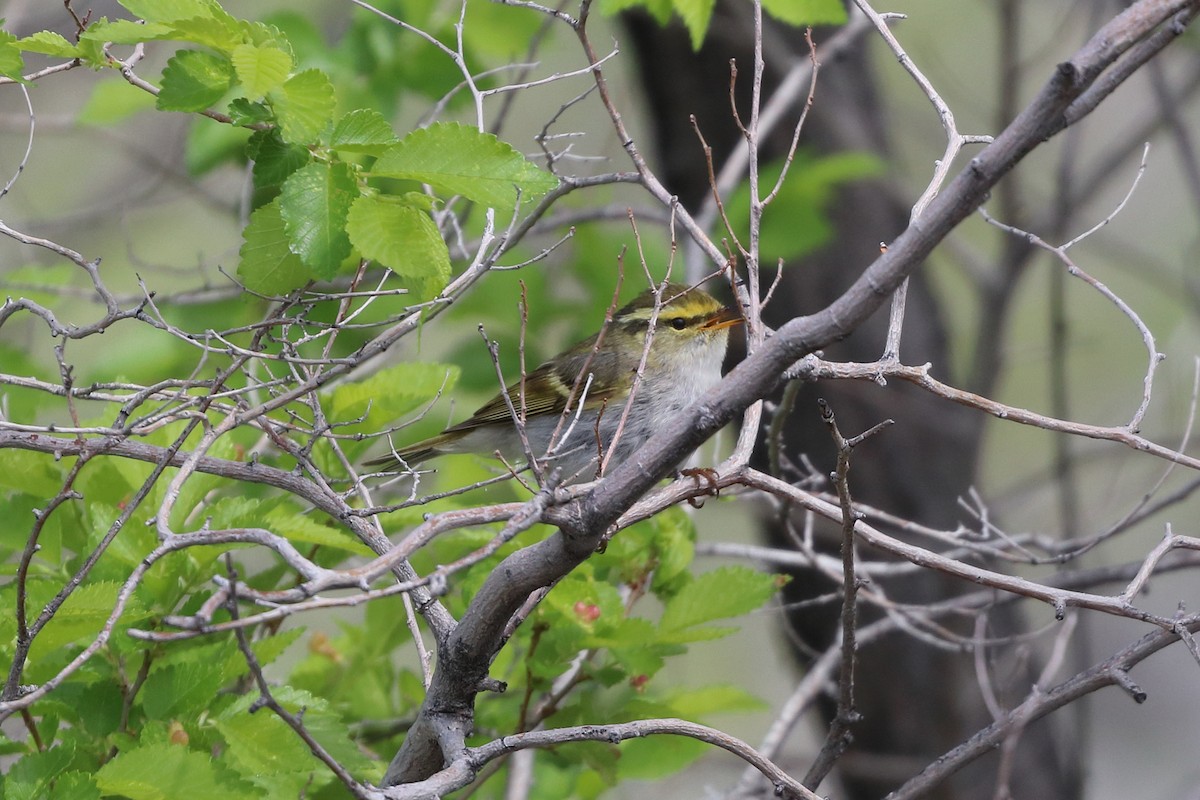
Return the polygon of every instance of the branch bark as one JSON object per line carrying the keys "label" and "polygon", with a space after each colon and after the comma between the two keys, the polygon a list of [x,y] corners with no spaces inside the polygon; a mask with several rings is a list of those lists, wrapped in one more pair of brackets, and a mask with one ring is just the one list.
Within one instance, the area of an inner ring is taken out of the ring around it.
{"label": "branch bark", "polygon": [[[758,350],[736,367],[709,397],[680,414],[653,436],[635,456],[617,467],[586,496],[547,511],[546,519],[560,528],[552,537],[511,555],[496,568],[472,602],[459,625],[440,650],[438,667],[418,720],[387,771],[385,786],[427,779],[458,755],[446,749],[446,741],[459,748],[472,719],[475,698],[486,680],[489,664],[501,645],[504,625],[531,593],[553,584],[587,558],[625,511],[688,454],[753,403],[777,388],[786,369],[802,357],[845,337],[872,314],[950,231],[982,204],[993,187],[1028,154],[1091,110],[1073,105],[1099,84],[1105,93],[1131,73],[1119,68],[1121,57],[1177,15],[1174,26],[1186,25],[1200,7],[1200,0],[1141,0],[1112,19],[1069,60],[1060,63],[1031,104],[951,181],[920,218],[912,223],[839,299],[817,314],[788,321]],[[1097,83],[1105,75],[1115,76],[1111,82]]]}

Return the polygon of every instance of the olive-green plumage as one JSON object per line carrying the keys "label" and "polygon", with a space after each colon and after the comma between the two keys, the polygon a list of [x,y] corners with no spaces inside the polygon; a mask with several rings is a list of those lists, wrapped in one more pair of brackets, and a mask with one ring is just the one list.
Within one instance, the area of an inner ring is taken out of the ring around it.
{"label": "olive-green plumage", "polygon": [[[610,465],[627,459],[667,419],[692,403],[720,379],[720,369],[727,345],[728,329],[741,319],[703,290],[668,283],[659,294],[649,289],[615,313],[608,327],[546,362],[505,390],[517,414],[524,413],[526,438],[535,457],[563,470],[565,476],[593,477],[596,465],[606,458]],[[522,442],[503,394],[498,394],[466,420],[437,435],[366,463],[389,471],[413,466],[440,454],[469,452],[491,454],[499,451],[509,462],[524,461]],[[643,353],[646,361],[635,383]],[[631,392],[634,400],[625,414]],[[647,335],[654,319],[653,335]]]}

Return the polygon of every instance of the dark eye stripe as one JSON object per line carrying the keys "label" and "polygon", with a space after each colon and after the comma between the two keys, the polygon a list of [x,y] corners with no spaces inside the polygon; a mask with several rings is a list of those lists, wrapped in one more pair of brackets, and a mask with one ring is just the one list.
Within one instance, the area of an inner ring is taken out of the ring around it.
{"label": "dark eye stripe", "polygon": [[[660,317],[657,323],[658,328],[669,327],[680,332],[690,326],[698,326],[705,320],[709,318],[710,314],[697,314],[699,315],[684,316]],[[632,333],[645,333],[648,323],[648,318],[635,317],[631,319],[615,319],[614,324]]]}

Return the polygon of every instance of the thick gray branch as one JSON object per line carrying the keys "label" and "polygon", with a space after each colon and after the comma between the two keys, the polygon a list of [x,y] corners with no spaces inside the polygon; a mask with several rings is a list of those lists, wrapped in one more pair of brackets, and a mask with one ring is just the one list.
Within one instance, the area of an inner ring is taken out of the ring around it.
{"label": "thick gray branch", "polygon": [[[553,584],[589,556],[622,513],[687,455],[753,403],[771,393],[785,370],[801,357],[846,337],[870,316],[953,228],[982,204],[995,184],[1029,153],[1079,118],[1066,112],[1123,55],[1175,15],[1200,8],[1200,0],[1140,0],[1108,23],[1071,59],[1060,64],[1032,103],[971,162],[840,298],[819,313],[789,321],[757,351],[736,367],[709,397],[680,414],[586,496],[546,513],[546,519],[559,526],[558,534],[510,556],[492,573],[440,654],[439,664],[418,721],[390,766],[384,785],[427,779],[460,755],[438,746],[447,725],[458,729],[473,716],[474,699],[487,676],[489,664],[500,646],[503,626],[532,592]],[[1088,109],[1075,109],[1081,118]]]}

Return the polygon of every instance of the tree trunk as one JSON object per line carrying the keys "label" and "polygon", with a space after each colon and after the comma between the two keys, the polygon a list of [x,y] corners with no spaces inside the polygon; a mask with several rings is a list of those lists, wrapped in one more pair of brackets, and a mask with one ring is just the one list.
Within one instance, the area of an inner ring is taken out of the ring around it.
{"label": "tree trunk", "polygon": [[[954,528],[959,518],[958,501],[973,483],[980,450],[982,417],[907,386],[841,382],[802,386],[786,430],[786,453],[805,454],[827,475],[835,458],[829,435],[815,409],[818,394],[830,401],[843,432],[849,437],[889,417],[897,424],[855,451],[850,481],[854,499],[926,525]],[[855,693],[863,719],[853,727],[854,745],[838,763],[848,798],[876,799],[992,721],[978,685],[971,653],[936,648],[908,634],[893,634],[861,650]],[[685,206],[694,209],[711,193],[707,169],[690,120],[692,114],[714,152],[717,169],[740,137],[729,108],[730,59],[740,67],[736,93],[741,111],[748,109],[753,59],[753,19],[748,4],[721,1],[702,49],[694,52],[682,25],[662,27],[644,13],[628,13],[625,18],[652,114],[658,154],[652,165]],[[822,308],[842,292],[878,254],[880,245],[904,230],[910,209],[880,180],[862,180],[843,187],[828,211],[837,235],[829,245],[786,267],[782,284],[765,316],[769,325]],[[867,150],[887,158],[887,130],[877,100],[863,40],[836,61],[821,64],[815,103],[802,134],[802,146],[823,154]],[[1054,732],[1062,723],[1051,718],[1024,731],[1010,785],[1014,797],[1070,799],[1081,796],[1075,752]],[[932,362],[934,373],[948,378],[949,346],[937,302],[919,272],[911,282],[901,356],[906,363]],[[840,608],[830,604],[791,613],[788,619],[800,641],[794,651],[801,661],[828,646],[838,632]],[[801,31],[766,21],[764,34],[766,70],[763,95],[768,98],[785,67],[808,55]],[[971,588],[923,571],[879,585],[892,601],[927,604]],[[944,800],[980,800],[994,797],[997,757],[981,760],[944,785],[935,796]],[[887,310],[825,355],[832,360],[875,361],[883,352]],[[831,592],[834,584],[814,571],[798,572],[784,594],[789,603]],[[988,614],[988,636],[1000,636],[1022,627],[1011,604]],[[791,125],[783,125],[761,144],[763,161],[782,158],[792,137]],[[1019,701],[1036,677],[1035,665],[1016,659],[1010,687]],[[765,534],[775,546],[790,547],[785,524],[769,519]],[[836,554],[840,533],[832,529],[820,532],[824,548]],[[970,637],[973,620],[947,622]]]}

